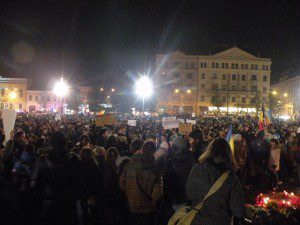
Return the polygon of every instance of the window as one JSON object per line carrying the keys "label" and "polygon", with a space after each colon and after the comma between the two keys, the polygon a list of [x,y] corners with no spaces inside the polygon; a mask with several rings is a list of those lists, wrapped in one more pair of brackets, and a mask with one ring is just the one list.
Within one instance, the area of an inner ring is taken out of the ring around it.
{"label": "window", "polygon": [[35,96],[35,101],[38,101],[38,96]]}
{"label": "window", "polygon": [[222,63],[221,66],[223,68],[225,68],[225,63]]}
{"label": "window", "polygon": [[241,64],[241,69],[244,69],[244,64]]}
{"label": "window", "polygon": [[238,64],[235,64],[235,69],[238,69]]}
{"label": "window", "polygon": [[225,67],[228,68],[229,66],[229,64],[227,63],[225,63]]}
{"label": "window", "polygon": [[244,81],[246,80],[246,75],[242,75],[241,80]]}
{"label": "window", "polygon": [[187,79],[192,79],[193,75],[192,74],[188,74],[186,75]]}
{"label": "window", "polygon": [[1,89],[1,97],[4,97],[5,95],[5,89]]}
{"label": "window", "polygon": [[236,80],[236,74],[232,74],[232,80]]}
{"label": "window", "polygon": [[222,96],[222,102],[225,103],[226,101],[226,97]]}
{"label": "window", "polygon": [[255,70],[258,70],[258,66],[259,65],[255,64]]}
{"label": "window", "polygon": [[248,64],[245,64],[245,69],[248,69]]}
{"label": "window", "polygon": [[19,92],[19,97],[22,98],[23,98],[23,89],[20,89]]}
{"label": "window", "polygon": [[242,97],[241,101],[243,102],[241,103],[246,103],[246,98],[244,97]]}
{"label": "window", "polygon": [[212,62],[212,68],[215,68],[215,64],[216,63]]}
{"label": "window", "polygon": [[235,102],[236,100],[236,98],[234,97],[232,97],[232,102]]}
{"label": "window", "polygon": [[202,73],[201,75],[201,79],[205,79],[205,73]]}
{"label": "window", "polygon": [[241,91],[246,91],[246,87],[245,86],[241,86]]}
{"label": "window", "polygon": [[219,63],[218,63],[215,64],[217,69],[219,67]]}
{"label": "window", "polygon": [[212,79],[217,79],[217,74],[215,73],[212,74]]}
{"label": "window", "polygon": [[254,70],[254,64],[251,64],[251,70]]}
{"label": "window", "polygon": [[189,67],[189,63],[186,63],[185,66],[185,68],[188,68]]}
{"label": "window", "polygon": [[223,80],[226,80],[227,77],[226,74],[223,74],[222,77]]}
{"label": "window", "polygon": [[263,87],[263,93],[266,93],[267,92],[267,88],[265,87]]}
{"label": "window", "polygon": [[252,75],[251,78],[252,81],[256,81],[257,79],[257,75]]}
{"label": "window", "polygon": [[236,91],[236,86],[232,86],[232,91]]}
{"label": "window", "polygon": [[234,69],[234,63],[231,64],[231,69]]}
{"label": "window", "polygon": [[222,85],[222,91],[226,91],[226,85]]}
{"label": "window", "polygon": [[212,84],[212,90],[218,90],[219,89],[218,84]]}
{"label": "window", "polygon": [[267,64],[265,67],[266,70],[269,70],[269,66]]}
{"label": "window", "polygon": [[250,101],[253,105],[254,104],[256,100],[255,98],[251,98]]}
{"label": "window", "polygon": [[252,86],[251,89],[252,92],[256,92],[257,90],[257,86]]}
{"label": "window", "polygon": [[29,101],[32,101],[32,95],[29,95]]}
{"label": "window", "polygon": [[194,68],[194,63],[191,63],[191,68]]}
{"label": "window", "polygon": [[201,90],[205,90],[205,84],[201,84]]}
{"label": "window", "polygon": [[174,77],[176,78],[180,78],[180,74],[178,73],[174,73]]}
{"label": "window", "polygon": [[47,96],[47,100],[49,103],[50,99],[50,96]]}
{"label": "window", "polygon": [[203,95],[201,95],[201,101],[200,99],[201,102],[205,102],[205,96]]}
{"label": "window", "polygon": [[19,103],[19,109],[22,109],[22,103]]}
{"label": "window", "polygon": [[265,74],[263,77],[263,81],[266,82],[267,80],[267,76]]}
{"label": "window", "polygon": [[265,70],[265,65],[262,65],[262,70]]}

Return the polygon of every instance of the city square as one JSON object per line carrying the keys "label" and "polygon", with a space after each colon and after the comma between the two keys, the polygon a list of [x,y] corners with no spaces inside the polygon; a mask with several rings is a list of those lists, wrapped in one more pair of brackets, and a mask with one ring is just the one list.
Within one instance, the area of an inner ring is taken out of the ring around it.
{"label": "city square", "polygon": [[226,1],[90,1],[48,1],[44,3],[30,0],[27,4],[20,1],[3,3],[3,13],[0,17],[2,34],[0,40],[0,225],[199,225],[259,225],[300,224],[300,76],[298,15],[299,4],[295,2],[241,1],[230,3]]}

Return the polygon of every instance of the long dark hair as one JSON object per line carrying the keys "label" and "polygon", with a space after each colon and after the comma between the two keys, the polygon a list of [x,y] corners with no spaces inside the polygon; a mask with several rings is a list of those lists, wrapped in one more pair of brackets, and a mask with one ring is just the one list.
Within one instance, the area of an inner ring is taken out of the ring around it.
{"label": "long dark hair", "polygon": [[236,171],[238,168],[238,166],[233,156],[233,153],[230,146],[226,140],[222,138],[217,138],[211,142],[207,149],[199,158],[199,163],[204,163],[207,159],[211,159],[216,163],[222,166],[223,167],[230,168]]}

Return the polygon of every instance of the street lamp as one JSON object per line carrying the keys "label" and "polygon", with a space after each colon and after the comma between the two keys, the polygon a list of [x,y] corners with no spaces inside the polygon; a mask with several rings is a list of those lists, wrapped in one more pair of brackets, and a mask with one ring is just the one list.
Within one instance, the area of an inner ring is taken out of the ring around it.
{"label": "street lamp", "polygon": [[289,95],[286,93],[284,93],[284,97],[287,97]]}
{"label": "street lamp", "polygon": [[102,88],[100,89],[101,93],[104,89]]}
{"label": "street lamp", "polygon": [[138,97],[142,98],[143,102],[143,112],[144,110],[144,100],[147,98],[151,97],[151,96],[153,92],[153,84],[151,80],[150,80],[148,76],[142,76],[144,77],[140,77],[135,83],[135,92]]}
{"label": "street lamp", "polygon": [[115,89],[113,88],[110,90],[113,92],[115,92]]}
{"label": "street lamp", "polygon": [[175,89],[175,93],[179,93],[179,89]]}
{"label": "street lamp", "polygon": [[190,94],[191,92],[192,91],[188,89],[187,92],[187,94]]}
{"label": "street lamp", "polygon": [[60,109],[61,107],[60,112],[62,115],[63,111],[63,100],[64,96],[66,96],[67,95],[69,91],[69,87],[65,81],[64,81],[62,77],[61,80],[55,83],[53,90],[54,94],[58,96],[59,97],[60,97],[61,102]]}
{"label": "street lamp", "polygon": [[273,95],[277,95],[277,90],[276,92],[275,90],[271,92]]}

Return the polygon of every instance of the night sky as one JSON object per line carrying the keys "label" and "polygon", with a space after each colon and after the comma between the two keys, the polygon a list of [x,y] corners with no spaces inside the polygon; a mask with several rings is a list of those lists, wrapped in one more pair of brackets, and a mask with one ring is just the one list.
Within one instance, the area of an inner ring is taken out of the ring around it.
{"label": "night sky", "polygon": [[127,88],[131,83],[132,76],[154,68],[156,53],[179,49],[188,53],[203,54],[212,53],[235,45],[251,53],[265,57],[270,57],[273,61],[272,71],[273,81],[285,70],[292,69],[300,56],[300,23],[300,7],[297,1],[258,0],[218,1],[214,0],[206,1],[178,1],[174,0],[164,1],[136,1],[132,0],[124,1],[111,0],[107,1],[100,0],[96,1],[48,0],[6,1],[2,0],[0,8],[0,74],[5,77],[27,77],[33,80],[33,87],[41,89],[50,82],[62,74],[71,81],[78,84],[87,85],[101,82],[108,87]]}

